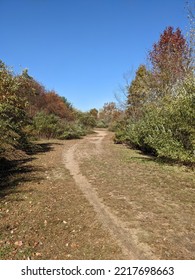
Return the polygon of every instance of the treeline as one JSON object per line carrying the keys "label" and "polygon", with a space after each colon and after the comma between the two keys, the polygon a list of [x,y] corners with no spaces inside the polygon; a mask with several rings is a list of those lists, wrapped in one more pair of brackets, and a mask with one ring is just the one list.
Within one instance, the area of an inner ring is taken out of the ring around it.
{"label": "treeline", "polygon": [[148,54],[149,59],[147,66],[143,64],[138,67],[134,79],[126,87],[126,107],[120,110],[114,102],[106,103],[101,110],[93,109],[85,113],[75,109],[67,99],[58,95],[55,91],[49,91],[32,77],[25,70],[19,75],[15,75],[12,70],[0,60],[0,156],[11,147],[27,151],[32,145],[32,140],[43,138],[71,139],[83,137],[95,127],[108,128],[115,131],[115,142],[125,144],[158,157],[189,164],[195,163],[195,63],[194,59],[195,47],[194,27],[190,32],[191,36],[189,44],[178,27],[175,31],[172,27],[167,27],[160,36],[159,41],[153,45],[153,49]]}
{"label": "treeline", "polygon": [[12,70],[1,61],[0,62],[0,155],[11,147],[17,149],[21,149],[26,151],[32,147],[32,140],[43,138],[51,138],[66,139],[79,138],[89,132],[96,124],[95,117],[89,113],[84,113],[75,109],[67,99],[58,95],[55,91],[49,91],[42,85],[29,75],[27,70],[24,70],[21,75],[15,75]]}
{"label": "treeline", "polygon": [[167,27],[161,35],[159,41],[153,45],[153,49],[148,54],[149,61],[148,66],[144,65],[140,65],[133,80],[126,88],[127,97],[126,104],[125,116],[122,121],[118,122],[115,139],[115,143],[125,143],[130,146],[159,157],[170,160],[177,161],[189,164],[195,162],[195,87],[194,64],[194,45],[187,42],[179,28],[175,30],[171,27]]}

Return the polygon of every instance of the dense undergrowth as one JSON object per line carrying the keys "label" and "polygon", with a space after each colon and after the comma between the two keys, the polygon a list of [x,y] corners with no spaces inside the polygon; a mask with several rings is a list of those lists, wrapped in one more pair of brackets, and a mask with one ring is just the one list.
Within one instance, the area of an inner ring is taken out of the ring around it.
{"label": "dense undergrowth", "polygon": [[95,118],[89,113],[84,113],[76,110],[66,98],[59,96],[55,91],[48,91],[38,82],[31,77],[25,69],[21,75],[15,75],[12,70],[1,61],[0,62],[0,157],[4,157],[4,152],[10,149],[17,149],[27,151],[32,148],[32,141],[42,138],[51,139],[49,138],[66,139],[80,138],[90,132],[95,125]]}
{"label": "dense undergrowth", "polygon": [[149,70],[145,65],[141,65],[137,70],[135,78],[127,88],[127,103],[125,116],[115,127],[116,134],[114,139],[116,143],[124,143],[131,147],[139,149],[142,151],[167,160],[191,165],[195,163],[195,81],[192,51],[193,46],[188,46],[187,42],[182,35],[178,28],[174,33],[173,28],[169,27],[162,34],[158,43],[154,44],[153,49],[149,54],[151,65]]}
{"label": "dense undergrowth", "polygon": [[173,97],[173,96],[164,97],[158,104],[154,103],[145,105],[142,109],[142,117],[136,120],[134,119],[127,118],[125,123],[124,123],[116,129],[115,143],[125,143],[130,146],[141,150],[144,152],[152,154],[159,157],[185,163],[195,163],[195,83],[195,79],[191,78],[184,81],[184,83],[178,87],[178,95]]}
{"label": "dense undergrowth", "polygon": [[195,84],[194,45],[189,45],[178,27],[175,32],[172,27],[168,27],[160,37],[159,41],[153,45],[153,49],[149,53],[150,67],[140,65],[133,80],[126,87],[126,107],[122,109],[113,102],[107,103],[99,111],[95,108],[85,113],[75,109],[65,97],[61,97],[54,91],[48,91],[42,85],[29,75],[26,69],[20,75],[16,75],[0,60],[0,158],[4,152],[11,148],[20,149],[26,151],[32,147],[32,141],[42,138],[48,139],[53,138],[62,140],[67,139],[77,139],[91,132],[94,127],[107,128],[116,132],[114,143],[124,143],[131,147],[164,159],[189,164],[195,164]]}

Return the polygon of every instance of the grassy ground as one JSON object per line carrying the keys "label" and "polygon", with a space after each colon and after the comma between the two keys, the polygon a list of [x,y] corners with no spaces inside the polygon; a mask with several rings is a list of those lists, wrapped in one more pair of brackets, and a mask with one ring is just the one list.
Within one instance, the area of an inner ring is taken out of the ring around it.
{"label": "grassy ground", "polygon": [[132,234],[139,244],[149,246],[158,259],[195,259],[195,176],[193,171],[184,167],[160,163],[153,158],[142,154],[138,151],[129,149],[121,145],[114,145],[111,141],[111,133],[104,142],[104,153],[100,156],[94,156],[84,161],[81,168],[83,172],[90,181],[92,185],[96,185],[96,191],[105,204],[111,208],[115,214],[127,224]]}
{"label": "grassy ground", "polygon": [[63,153],[76,143],[80,143],[79,149],[86,157],[80,159],[79,165],[83,175],[88,179],[103,203],[121,220],[125,223],[133,238],[142,246],[149,246],[157,259],[195,259],[195,176],[192,170],[174,165],[173,166],[156,162],[154,158],[143,155],[137,151],[128,149],[121,145],[115,145],[112,141],[112,133],[108,133],[102,144],[101,153],[95,153],[91,156],[86,156],[93,149],[95,144],[83,140],[61,141],[52,141],[41,144],[43,151],[27,157],[21,154],[17,156],[18,160],[0,163],[0,220],[0,259],[123,259],[124,257],[118,245],[97,219],[94,210],[75,183],[71,175],[65,167],[63,160]]}
{"label": "grassy ground", "polygon": [[103,259],[122,258],[120,250],[107,233],[102,229],[95,216],[96,214],[77,187],[69,173],[65,168],[62,159],[62,153],[72,145],[74,141],[53,142],[41,143],[45,151],[29,157],[20,155],[20,162],[13,166],[1,172],[1,177],[7,178],[1,182],[0,215],[1,222],[0,227],[0,259]]}

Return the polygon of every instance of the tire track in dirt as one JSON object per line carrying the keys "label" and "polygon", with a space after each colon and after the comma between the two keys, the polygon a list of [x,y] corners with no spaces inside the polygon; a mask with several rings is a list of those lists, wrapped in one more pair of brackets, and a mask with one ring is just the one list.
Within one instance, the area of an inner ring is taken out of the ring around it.
{"label": "tire track in dirt", "polygon": [[[71,147],[68,151],[65,152],[64,159],[66,168],[70,171],[70,173],[73,177],[77,185],[85,196],[89,202],[93,207],[97,215],[97,217],[107,231],[109,231],[120,247],[123,253],[125,258],[130,259],[155,259],[152,253],[147,250],[147,252],[141,249],[138,245],[129,231],[121,220],[112,213],[110,208],[105,205],[98,196],[97,193],[88,180],[81,172],[78,161],[75,156],[77,153],[76,152],[80,150],[79,147],[83,141],[95,144],[96,153],[101,154],[102,150],[102,142],[107,133],[106,131],[96,131],[97,135],[93,136],[87,137]],[[91,152],[89,149],[89,154]]]}

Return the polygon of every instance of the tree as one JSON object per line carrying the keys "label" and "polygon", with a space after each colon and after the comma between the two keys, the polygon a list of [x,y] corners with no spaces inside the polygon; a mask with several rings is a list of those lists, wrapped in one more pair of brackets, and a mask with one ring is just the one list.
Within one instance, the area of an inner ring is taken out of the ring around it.
{"label": "tree", "polygon": [[66,97],[61,97],[62,100],[65,104],[70,110],[73,110],[73,105],[72,107],[71,101],[70,103]]}
{"label": "tree", "polygon": [[18,84],[19,82],[18,92],[17,90],[18,94],[19,95],[26,99],[28,103],[28,105],[26,108],[27,114],[32,118],[41,110],[42,110],[45,105],[45,100],[46,90],[43,85],[42,85],[29,75],[27,69],[24,69],[21,75],[17,76]]}
{"label": "tree", "polygon": [[24,147],[27,143],[27,135],[25,132],[25,127],[28,122],[28,118],[26,114],[26,110],[25,109],[27,105],[27,101],[25,97],[20,94],[19,90],[20,86],[20,82],[18,78],[13,73],[1,60],[0,62],[0,143],[4,145],[8,145]]}
{"label": "tree", "polygon": [[135,79],[133,80],[127,90],[128,90],[127,103],[128,107],[127,108],[127,114],[132,116],[137,118],[141,111],[141,109],[145,102],[147,101],[149,93],[149,81],[151,73],[146,69],[145,65],[140,65],[136,73]]}
{"label": "tree", "polygon": [[77,117],[79,121],[80,124],[86,127],[92,128],[96,126],[96,120],[93,115],[92,116],[89,112],[83,113],[85,112],[79,112],[78,110],[77,115]]}
{"label": "tree", "polygon": [[190,50],[189,50],[191,61],[191,66],[193,70],[194,74],[195,72],[195,5],[190,7],[189,3],[187,2],[188,15],[189,25],[189,31],[188,35],[189,37],[189,42]]}
{"label": "tree", "polygon": [[118,109],[116,103],[114,102],[108,102],[110,103],[105,103],[103,107],[99,112],[99,120],[102,120],[107,126],[111,124],[113,122],[119,119],[122,113],[122,111]]}
{"label": "tree", "polygon": [[70,121],[73,120],[74,120],[74,112],[72,108],[64,102],[64,99],[63,99],[53,91],[49,91],[45,96],[45,101],[44,110],[49,114],[56,114],[54,115],[61,117],[59,118],[64,118]]}
{"label": "tree", "polygon": [[89,113],[89,114],[95,118],[96,121],[98,118],[98,110],[95,108],[94,108],[90,110]]}
{"label": "tree", "polygon": [[161,35],[159,41],[153,45],[153,50],[149,52],[149,58],[151,62],[152,66],[153,78],[155,82],[154,86],[157,88],[160,95],[164,95],[166,93],[166,89],[185,77],[187,72],[190,70],[189,67],[190,62],[188,46],[186,41],[179,28],[177,28],[175,32],[172,27],[167,27]]}

